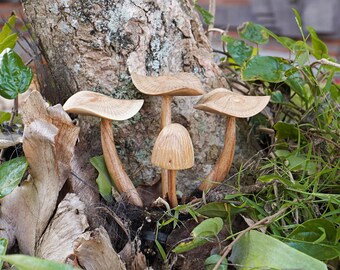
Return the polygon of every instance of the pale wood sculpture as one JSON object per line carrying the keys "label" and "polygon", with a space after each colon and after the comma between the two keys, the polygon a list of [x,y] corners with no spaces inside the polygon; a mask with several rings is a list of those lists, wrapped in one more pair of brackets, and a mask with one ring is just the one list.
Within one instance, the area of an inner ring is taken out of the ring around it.
{"label": "pale wood sculpture", "polygon": [[144,100],[127,100],[115,99],[98,93],[87,91],[81,91],[70,97],[63,106],[64,110],[68,112],[100,117],[101,119],[101,135],[102,147],[105,163],[118,191],[125,194],[129,202],[138,206],[143,206],[142,201],[135,187],[124,169],[117,152],[113,136],[112,125],[112,120],[120,121],[128,119],[134,116],[141,108],[143,104]]}
{"label": "pale wood sculpture", "polygon": [[[134,84],[139,91],[145,94],[155,96],[162,96],[161,115],[161,130],[167,125],[171,124],[171,103],[174,96],[196,96],[204,94],[203,87],[200,81],[200,79],[191,73],[181,72],[174,74],[155,77],[139,75],[135,73],[131,73],[131,77]],[[168,173],[166,169],[162,169],[161,175],[162,181],[162,197],[165,198],[168,192]]]}
{"label": "pale wood sculpture", "polygon": [[168,193],[169,201],[172,208],[178,205],[176,193],[176,176],[177,170],[181,170],[191,168],[194,164],[194,154],[192,142],[189,134],[187,130],[182,125],[178,124],[170,124],[163,128],[158,137],[155,143],[152,153],[151,162],[155,165],[164,169],[168,170]]}
{"label": "pale wood sculpture", "polygon": [[206,177],[204,182],[199,186],[200,190],[205,191],[217,185],[224,180],[230,169],[233,160],[236,141],[236,118],[247,118],[256,115],[264,109],[270,100],[270,96],[246,96],[235,93],[223,88],[219,88],[210,92],[202,97],[194,107],[197,109],[226,116],[227,120],[225,136],[223,149],[214,167]]}

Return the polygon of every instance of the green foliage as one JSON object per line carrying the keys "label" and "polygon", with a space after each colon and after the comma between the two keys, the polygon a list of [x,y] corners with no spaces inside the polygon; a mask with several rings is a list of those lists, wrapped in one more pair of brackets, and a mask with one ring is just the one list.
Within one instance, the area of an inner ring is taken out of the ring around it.
{"label": "green foliage", "polygon": [[28,164],[25,157],[18,157],[13,159],[12,159],[1,164],[0,165],[0,198],[2,198],[11,193],[19,184],[27,168]]}
{"label": "green foliage", "polygon": [[253,81],[258,80],[275,83],[281,82],[285,80],[286,78],[285,74],[286,70],[286,66],[284,62],[280,58],[269,56],[255,56],[248,61],[247,61],[241,73],[241,78],[246,81]]}
{"label": "green foliage", "polygon": [[245,234],[234,246],[230,259],[233,264],[241,265],[239,269],[293,269],[326,270],[327,268],[326,264],[295,249],[268,235],[252,230]]}
{"label": "green foliage", "polygon": [[[205,270],[213,270],[218,261],[221,259],[221,256],[217,254],[214,254],[207,258],[204,263]],[[228,262],[224,257],[221,264],[217,269],[218,270],[227,270],[228,268]]]}
{"label": "green foliage", "polygon": [[72,267],[72,266],[55,262],[47,260],[29,256],[25,255],[1,255],[0,258],[4,261],[8,262],[16,267],[16,269],[21,270],[33,270],[31,269],[38,270],[71,270],[76,269]]}
{"label": "green foliage", "polygon": [[24,93],[28,89],[33,77],[32,70],[24,64],[20,56],[11,49],[5,49],[0,55],[0,95],[8,99],[14,99],[19,95],[17,94]]}
{"label": "green foliage", "polygon": [[231,205],[231,204],[226,203],[222,202],[213,202],[204,205],[197,210],[197,213],[207,217],[219,217],[224,219],[233,217],[238,213],[245,211],[245,209],[240,209]]}
{"label": "green foliage", "polygon": [[93,157],[90,159],[90,163],[95,167],[98,172],[98,176],[96,180],[96,182],[98,186],[100,195],[108,202],[113,202],[112,192],[112,188],[114,188],[114,184],[111,180],[111,178],[107,169],[105,163],[103,156],[95,156],[97,157]]}
{"label": "green foliage", "polygon": [[258,44],[263,44],[267,43],[269,39],[269,35],[265,29],[262,25],[256,24],[250,22],[246,22],[239,27],[238,30],[239,35],[244,39],[252,42]]}
{"label": "green foliage", "polygon": [[314,220],[309,220],[300,225],[292,231],[284,241],[287,244],[317,259],[325,261],[340,257],[340,244],[337,237],[337,230],[334,224],[326,219],[312,219]]}
{"label": "green foliage", "polygon": [[203,20],[206,25],[210,25],[212,22],[214,18],[214,16],[208,11],[204,8],[200,6],[197,2],[198,1],[193,1],[195,2],[194,5],[195,9],[199,12],[202,17]]}
{"label": "green foliage", "polygon": [[[6,238],[0,238],[0,255],[5,255],[7,249],[8,241]],[[2,269],[3,263],[3,262],[0,258],[0,269]]]}
{"label": "green foliage", "polygon": [[15,47],[17,40],[18,36],[17,33],[14,33],[13,30],[16,20],[16,16],[14,15],[12,15],[4,25],[0,33],[0,54],[4,49],[9,48],[13,49]]}
{"label": "green foliage", "polygon": [[181,253],[186,252],[203,245],[213,238],[214,237],[216,237],[218,233],[222,230],[223,226],[223,221],[220,217],[216,217],[214,218],[210,218],[203,221],[198,225],[195,227],[191,233],[192,240],[191,240],[187,242],[183,242],[176,246],[172,251],[176,253]]}
{"label": "green foliage", "polygon": [[[234,263],[252,267],[261,267],[261,254],[270,254],[267,267],[278,267],[276,261],[284,263],[283,267],[289,269],[288,260],[281,260],[281,252],[286,252],[303,264],[316,264],[315,268],[308,265],[308,269],[326,269],[324,264],[297,251],[299,250],[317,259],[324,261],[339,259],[340,220],[339,216],[340,194],[340,158],[339,154],[340,146],[340,86],[334,82],[334,77],[340,70],[340,66],[329,55],[327,46],[318,36],[313,28],[307,26],[308,34],[303,31],[302,19],[294,9],[297,25],[301,33],[301,40],[294,40],[288,37],[279,36],[262,26],[248,22],[241,25],[238,29],[239,37],[221,36],[226,51],[222,67],[226,66],[226,77],[231,88],[258,95],[271,95],[269,122],[262,114],[254,117],[251,121],[255,128],[260,124],[272,132],[270,136],[265,135],[269,141],[266,155],[259,159],[249,168],[240,169],[237,177],[241,184],[245,173],[251,173],[264,187],[253,194],[236,193],[232,195],[228,194],[223,202],[215,202],[204,205],[195,212],[210,218],[221,217],[229,226],[233,217],[242,211],[242,215],[245,219],[256,222],[273,214],[285,206],[289,211],[267,224],[267,231],[272,237],[253,232],[243,237],[233,250]],[[261,45],[266,43],[270,37],[287,50],[287,58],[261,55]],[[235,236],[230,226],[231,239]],[[245,250],[250,250],[249,256],[245,256]],[[290,268],[299,268],[295,262]],[[268,247],[276,247],[270,251]],[[281,243],[278,239],[290,246]]]}
{"label": "green foliage", "polygon": [[244,41],[235,39],[231,37],[227,36],[223,36],[221,37],[222,41],[223,41],[227,43],[227,49],[232,58],[238,65],[242,66],[245,61],[246,61],[252,56],[254,49],[253,47],[245,43]]}

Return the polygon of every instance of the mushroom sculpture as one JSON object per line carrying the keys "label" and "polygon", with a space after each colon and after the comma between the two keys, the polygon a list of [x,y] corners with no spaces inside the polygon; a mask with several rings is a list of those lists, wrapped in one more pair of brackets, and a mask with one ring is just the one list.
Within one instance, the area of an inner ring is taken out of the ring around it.
{"label": "mushroom sculpture", "polygon": [[164,169],[168,170],[168,196],[171,207],[175,207],[178,205],[176,193],[176,176],[177,170],[181,170],[191,168],[194,164],[194,154],[192,142],[188,131],[181,124],[173,123],[175,124],[170,124],[163,128],[156,140],[152,153],[151,162],[155,165]]}
{"label": "mushroom sculpture", "polygon": [[236,141],[236,118],[247,118],[256,115],[264,109],[270,100],[270,96],[246,96],[235,93],[223,88],[219,88],[210,92],[202,97],[194,107],[197,109],[226,116],[227,120],[223,149],[214,167],[206,177],[204,182],[200,185],[199,189],[205,191],[218,185],[218,183],[223,181],[230,169],[233,160]]}
{"label": "mushroom sculpture", "polygon": [[[131,73],[131,77],[134,84],[139,91],[145,94],[155,96],[162,96],[161,115],[161,129],[170,124],[171,124],[171,103],[173,96],[196,96],[204,94],[203,87],[198,77],[191,73],[180,72],[180,73],[155,77],[139,75],[135,73]],[[166,169],[162,169],[162,194],[163,198],[167,196],[168,190],[168,173]]]}
{"label": "mushroom sculpture", "polygon": [[101,140],[104,159],[109,173],[113,180],[118,191],[125,194],[129,202],[138,206],[143,206],[142,201],[137,191],[129,177],[125,171],[117,152],[113,136],[112,124],[112,120],[120,121],[128,119],[134,116],[141,108],[143,104],[144,100],[127,100],[115,99],[105,95],[89,91],[80,91],[69,98],[63,106],[64,110],[68,112],[73,113],[101,117]]}

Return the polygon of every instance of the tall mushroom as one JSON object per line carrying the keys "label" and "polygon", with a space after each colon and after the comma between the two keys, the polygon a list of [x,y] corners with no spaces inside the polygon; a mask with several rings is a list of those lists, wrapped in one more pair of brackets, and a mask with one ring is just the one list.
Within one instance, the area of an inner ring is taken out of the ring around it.
{"label": "tall mushroom", "polygon": [[172,208],[178,205],[176,193],[176,176],[177,170],[181,170],[185,169],[190,168],[194,165],[194,154],[192,142],[188,131],[182,125],[174,123],[176,124],[170,124],[163,128],[156,140],[152,153],[151,162],[155,165],[164,169],[168,170],[168,193],[169,201]]}
{"label": "tall mushroom", "polygon": [[[162,96],[161,115],[161,130],[167,125],[171,124],[171,103],[173,96],[196,96],[204,94],[203,87],[200,81],[201,80],[192,73],[180,72],[180,73],[155,77],[139,75],[135,73],[131,73],[131,77],[134,84],[139,91],[145,94],[155,96]],[[166,169],[162,169],[162,194],[163,198],[167,196],[168,190],[168,173]]]}
{"label": "tall mushroom", "polygon": [[247,118],[256,115],[264,109],[270,100],[270,96],[246,96],[235,93],[223,88],[218,88],[203,96],[194,107],[197,109],[226,116],[227,120],[223,149],[214,167],[206,177],[204,182],[200,185],[199,189],[205,191],[213,187],[218,185],[218,183],[223,181],[230,169],[233,160],[236,141],[236,118]]}
{"label": "tall mushroom", "polygon": [[127,100],[115,99],[98,93],[87,91],[80,91],[69,98],[63,106],[64,110],[68,112],[92,116],[96,116],[101,118],[101,135],[102,147],[105,163],[118,191],[122,193],[126,194],[129,202],[138,206],[143,206],[142,201],[137,191],[129,177],[125,171],[117,152],[113,136],[112,124],[112,120],[120,121],[128,119],[134,116],[141,108],[143,104],[144,100]]}

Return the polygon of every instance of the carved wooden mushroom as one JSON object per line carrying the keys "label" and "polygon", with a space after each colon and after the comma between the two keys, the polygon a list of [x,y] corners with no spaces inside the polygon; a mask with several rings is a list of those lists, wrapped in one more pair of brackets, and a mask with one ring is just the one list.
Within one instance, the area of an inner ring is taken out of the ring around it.
{"label": "carved wooden mushroom", "polygon": [[211,172],[206,177],[204,182],[199,186],[200,190],[205,191],[213,187],[218,185],[218,183],[223,181],[230,169],[233,160],[236,141],[236,118],[247,118],[255,115],[263,110],[270,100],[270,96],[246,96],[235,93],[223,88],[219,88],[210,92],[202,97],[195,106],[195,108],[212,113],[223,115],[227,117],[227,122],[223,149]]}
{"label": "carved wooden mushroom", "polygon": [[191,168],[194,164],[194,154],[192,142],[188,131],[182,125],[178,124],[170,124],[163,128],[156,140],[152,153],[151,162],[155,165],[164,169],[168,170],[169,179],[168,184],[168,193],[169,201],[172,208],[178,205],[176,193],[176,176],[177,170],[181,170]]}
{"label": "carved wooden mushroom", "polygon": [[101,117],[101,134],[102,148],[105,162],[108,170],[115,184],[117,189],[120,193],[124,193],[127,197],[129,202],[138,206],[143,206],[142,201],[137,191],[129,177],[125,171],[118,155],[115,145],[112,128],[112,120],[120,121],[128,119],[134,116],[141,108],[143,104],[144,100],[127,100],[115,99],[98,93],[87,91],[80,91],[69,98],[66,102],[63,107],[65,111],[73,113]]}
{"label": "carved wooden mushroom", "polygon": [[[192,73],[180,72],[180,73],[155,77],[139,75],[135,73],[131,73],[131,77],[134,84],[139,91],[145,94],[155,96],[162,96],[161,115],[161,129],[170,124],[171,124],[171,103],[173,96],[196,96],[204,94],[203,87],[200,81],[201,80]],[[163,198],[167,196],[168,190],[168,174],[166,169],[162,169],[162,194]]]}

